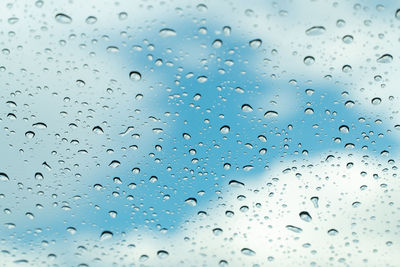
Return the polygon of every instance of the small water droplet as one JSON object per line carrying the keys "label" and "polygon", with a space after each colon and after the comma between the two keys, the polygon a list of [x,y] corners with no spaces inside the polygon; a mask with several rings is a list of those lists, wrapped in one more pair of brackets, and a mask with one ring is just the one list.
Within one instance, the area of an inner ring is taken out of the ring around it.
{"label": "small water droplet", "polygon": [[345,35],[342,39],[342,40],[345,44],[349,44],[353,42],[353,38],[354,39],[352,35]]}
{"label": "small water droplet", "polygon": [[94,16],[88,16],[85,21],[87,24],[91,25],[96,23],[97,22],[97,18]]}
{"label": "small water droplet", "polygon": [[267,111],[266,113],[265,111],[264,117],[267,118],[273,118],[278,117],[278,112],[274,111]]}
{"label": "small water droplet", "polygon": [[371,101],[372,104],[375,105],[379,105],[381,102],[382,101],[381,98],[377,97],[375,99],[374,97]]}
{"label": "small water droplet", "polygon": [[314,64],[315,60],[315,58],[311,56],[306,56],[303,61],[305,65],[309,66],[313,64]]}
{"label": "small water droplet", "polygon": [[346,133],[345,134],[349,133],[349,127],[346,125],[342,125],[339,127],[339,131],[342,133]]}
{"label": "small water droplet", "polygon": [[72,18],[71,17],[67,15],[62,13],[59,13],[55,15],[55,17],[56,21],[62,24],[70,24],[72,22]]}
{"label": "small water droplet", "polygon": [[129,78],[133,81],[137,81],[141,80],[142,77],[141,73],[140,73],[137,71],[131,71],[129,74]]}
{"label": "small water droplet", "polygon": [[286,227],[287,229],[296,233],[301,233],[302,231],[302,229],[298,227],[291,225],[287,225]]}
{"label": "small water droplet", "polygon": [[253,110],[253,108],[248,104],[243,104],[241,108],[243,112],[247,112],[246,113],[254,111]]}
{"label": "small water droplet", "polygon": [[242,250],[241,248],[241,253],[247,256],[253,256],[257,254],[252,250],[248,248],[243,248]]}
{"label": "small water droplet", "polygon": [[325,27],[321,26],[314,26],[306,30],[306,35],[311,36],[315,36],[324,34],[326,30]]}
{"label": "small water droplet", "polygon": [[328,234],[332,236],[336,236],[338,233],[339,232],[335,229],[330,229],[329,231],[328,229]]}
{"label": "small water droplet", "polygon": [[175,30],[168,28],[163,28],[165,29],[161,29],[159,32],[159,34],[160,36],[166,38],[164,37],[169,37],[176,36],[177,34]]}
{"label": "small water droplet", "polygon": [[303,211],[299,213],[300,218],[305,221],[308,222],[309,222],[313,219],[312,218],[308,212],[307,211]]}
{"label": "small water droplet", "polygon": [[100,240],[102,241],[110,239],[113,237],[113,233],[109,231],[103,231],[100,236]]}
{"label": "small water droplet", "polygon": [[224,127],[223,125],[220,129],[220,132],[223,134],[228,134],[230,131],[230,127],[226,125]]}
{"label": "small water droplet", "polygon": [[191,206],[196,206],[197,204],[197,199],[195,198],[189,198],[185,200],[185,203]]}
{"label": "small water droplet", "polygon": [[317,208],[319,207],[318,203],[319,199],[318,197],[311,197],[311,201],[316,209]]}
{"label": "small water droplet", "polygon": [[249,43],[249,46],[254,49],[255,49],[259,48],[262,44],[262,40],[260,39],[253,39],[255,40],[251,40]]}

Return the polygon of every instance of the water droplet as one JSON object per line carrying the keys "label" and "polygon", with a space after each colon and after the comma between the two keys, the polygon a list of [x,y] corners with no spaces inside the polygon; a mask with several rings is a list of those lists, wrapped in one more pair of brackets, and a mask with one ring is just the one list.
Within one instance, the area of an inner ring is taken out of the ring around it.
{"label": "water droplet", "polygon": [[247,112],[246,113],[254,111],[253,110],[253,109],[250,105],[246,104],[243,104],[241,108],[243,112]]}
{"label": "water droplet", "polygon": [[239,188],[244,187],[245,184],[239,181],[235,180],[230,180],[229,183],[230,186]]}
{"label": "water droplet", "polygon": [[175,30],[168,28],[163,28],[165,29],[161,29],[159,32],[159,34],[160,36],[166,38],[164,37],[169,37],[176,36],[177,34]]}
{"label": "water droplet", "polygon": [[220,228],[214,228],[212,231],[215,236],[218,236],[222,234],[223,232],[224,231]]}
{"label": "water droplet", "polygon": [[273,118],[278,117],[278,112],[274,111],[267,111],[266,113],[265,111],[264,117],[267,118]]}
{"label": "water droplet", "polygon": [[372,104],[375,105],[379,105],[381,102],[382,101],[381,98],[377,97],[375,99],[374,97],[371,101]]}
{"label": "water droplet", "polygon": [[222,47],[223,42],[221,41],[223,40],[217,39],[212,43],[212,47],[214,48],[218,48]]}
{"label": "water droplet", "polygon": [[199,76],[197,79],[197,80],[199,83],[203,83],[207,81],[209,79],[205,76]]}
{"label": "water droplet", "polygon": [[230,127],[226,125],[224,127],[223,125],[220,129],[220,132],[223,134],[228,134],[230,131]]}
{"label": "water droplet", "polygon": [[32,139],[35,135],[36,134],[32,131],[27,131],[25,134],[25,135],[28,139]]}
{"label": "water droplet", "polygon": [[329,231],[328,229],[328,234],[332,236],[336,236],[338,233],[339,232],[335,229],[330,229]]}
{"label": "water droplet", "polygon": [[103,231],[100,236],[100,240],[102,241],[110,239],[113,237],[113,233],[109,231]]}
{"label": "water droplet", "polygon": [[119,48],[115,46],[108,46],[106,49],[107,52],[110,53],[117,53],[119,52]]}
{"label": "water droplet", "polygon": [[9,178],[7,174],[2,172],[0,172],[0,181],[9,181]]}
{"label": "water droplet", "polygon": [[339,127],[339,131],[342,133],[346,133],[345,134],[349,133],[349,127],[346,125],[342,125]]}
{"label": "water droplet", "polygon": [[304,111],[304,112],[306,115],[310,115],[314,114],[314,110],[311,108],[306,108]]}
{"label": "water droplet", "polygon": [[352,207],[356,208],[357,207],[361,205],[361,203],[357,201],[352,203]]}
{"label": "water droplet", "polygon": [[183,133],[183,138],[187,140],[189,140],[191,138],[190,134],[186,133]]}
{"label": "water droplet", "polygon": [[314,26],[306,30],[306,35],[311,36],[315,36],[324,34],[326,30],[325,27],[321,26]]}
{"label": "water droplet", "polygon": [[99,126],[95,126],[92,130],[94,133],[99,134],[104,134],[104,133],[103,129]]}
{"label": "water droplet", "polygon": [[121,12],[118,14],[118,18],[121,20],[123,20],[127,19],[128,15],[128,13],[126,12]]}
{"label": "water droplet", "polygon": [[12,17],[8,19],[8,23],[12,25],[18,22],[20,20],[16,17]]}
{"label": "water droplet", "polygon": [[380,63],[391,63],[393,59],[393,56],[389,54],[385,54],[383,55],[377,59],[377,62]]}
{"label": "water droplet", "polygon": [[299,213],[300,218],[305,221],[308,222],[309,222],[313,219],[312,218],[308,212],[307,211],[303,211]]}
{"label": "water droplet", "polygon": [[342,39],[342,40],[345,44],[349,44],[353,42],[353,38],[354,39],[352,35],[345,35]]}
{"label": "water droplet", "polygon": [[249,46],[254,49],[255,49],[259,48],[262,44],[262,40],[260,39],[253,39],[255,40],[251,40],[249,43]]}
{"label": "water droplet", "polygon": [[303,61],[305,65],[309,66],[313,64],[314,64],[315,60],[315,58],[311,56],[306,56]]}
{"label": "water droplet", "polygon": [[88,16],[85,21],[87,24],[91,25],[96,23],[97,22],[97,18],[94,16]]}
{"label": "water droplet", "polygon": [[32,124],[32,127],[39,129],[46,129],[47,127],[47,125],[45,123],[40,122]]}
{"label": "water droplet", "polygon": [[242,250],[241,248],[241,253],[247,256],[253,256],[257,254],[252,250],[248,248],[243,248]]}
{"label": "water droplet", "polygon": [[318,203],[319,199],[318,197],[311,197],[311,201],[316,209],[317,208],[319,207]]}
{"label": "water droplet", "polygon": [[185,200],[185,203],[191,206],[196,206],[197,204],[197,199],[195,198],[189,198]]}
{"label": "water droplet", "polygon": [[68,233],[69,232],[72,236],[73,235],[77,232],[76,228],[72,227],[69,227],[66,229]]}
{"label": "water droplet", "polygon": [[62,13],[59,13],[55,15],[55,17],[56,21],[62,24],[70,24],[72,22],[72,18],[71,17],[67,15]]}
{"label": "water droplet", "polygon": [[167,258],[169,255],[170,254],[166,251],[164,250],[160,250],[157,252],[157,256],[161,259]]}
{"label": "water droplet", "polygon": [[133,81],[137,81],[141,80],[142,76],[141,73],[140,73],[136,71],[131,71],[129,74],[129,78]]}
{"label": "water droplet", "polygon": [[400,9],[397,9],[395,13],[395,17],[396,19],[400,20]]}
{"label": "water droplet", "polygon": [[302,229],[298,227],[291,225],[287,225],[286,227],[287,229],[296,233],[301,233],[302,231]]}
{"label": "water droplet", "polygon": [[116,167],[120,166],[120,162],[116,160],[112,160],[114,161],[110,161],[112,162],[108,165],[113,168],[118,168]]}

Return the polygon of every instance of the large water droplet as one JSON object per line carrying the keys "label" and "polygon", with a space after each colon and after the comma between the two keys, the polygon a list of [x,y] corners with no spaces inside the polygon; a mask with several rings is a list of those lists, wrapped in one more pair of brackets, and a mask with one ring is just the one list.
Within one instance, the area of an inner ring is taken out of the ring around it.
{"label": "large water droplet", "polygon": [[393,60],[393,56],[389,54],[385,54],[383,55],[377,59],[377,62],[380,63],[391,63]]}

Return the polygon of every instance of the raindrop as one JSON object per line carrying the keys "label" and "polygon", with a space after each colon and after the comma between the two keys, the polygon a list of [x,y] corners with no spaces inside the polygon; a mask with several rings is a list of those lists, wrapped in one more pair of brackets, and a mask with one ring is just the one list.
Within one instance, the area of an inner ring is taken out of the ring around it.
{"label": "raindrop", "polygon": [[250,105],[246,104],[243,104],[241,108],[243,112],[247,112],[246,113],[254,111],[253,110],[253,109]]}
{"label": "raindrop", "polygon": [[100,240],[102,241],[110,239],[113,237],[113,233],[109,231],[103,231],[100,236]]}
{"label": "raindrop", "polygon": [[332,236],[334,236],[338,234],[338,231],[335,229],[330,229],[329,231],[328,229],[328,234]]}
{"label": "raindrop", "polygon": [[94,16],[90,16],[88,17],[87,17],[85,21],[86,23],[91,25],[96,23],[97,22],[97,18]]}
{"label": "raindrop", "polygon": [[0,172],[0,181],[9,181],[9,178],[7,174],[2,172]]}
{"label": "raindrop", "polygon": [[228,134],[230,131],[230,127],[226,125],[224,127],[223,125],[220,129],[220,132],[223,134]]}
{"label": "raindrop", "polygon": [[196,206],[197,204],[197,199],[195,198],[189,198],[185,200],[185,203],[191,206]]}
{"label": "raindrop", "polygon": [[162,37],[169,37],[176,36],[177,34],[175,30],[168,28],[163,28],[165,29],[161,29],[159,32],[159,35]]}
{"label": "raindrop", "polygon": [[131,71],[129,74],[129,78],[133,81],[137,81],[141,80],[142,76],[140,75],[142,74],[136,71]]}
{"label": "raindrop", "polygon": [[395,17],[396,19],[400,20],[400,9],[397,9],[395,13]]}
{"label": "raindrop", "polygon": [[321,26],[314,26],[306,30],[306,35],[311,36],[315,36],[324,34],[326,30],[325,27]]}
{"label": "raindrop", "polygon": [[267,111],[266,113],[265,111],[264,117],[267,118],[273,118],[278,117],[278,112],[274,111]]}
{"label": "raindrop", "polygon": [[319,207],[318,203],[319,199],[318,197],[311,197],[311,201],[316,209],[317,208]]}
{"label": "raindrop", "polygon": [[260,39],[253,39],[255,40],[251,40],[249,43],[249,46],[254,49],[255,49],[259,48],[262,44],[262,40]]}
{"label": "raindrop", "polygon": [[59,13],[55,15],[55,17],[56,21],[62,24],[70,24],[72,22],[72,18],[71,17],[67,15],[62,13]]}
{"label": "raindrop", "polygon": [[241,248],[241,253],[247,256],[254,256],[256,253],[252,250],[248,248],[243,248],[242,250]]}
{"label": "raindrop", "polygon": [[374,97],[371,101],[372,104],[375,105],[379,105],[381,102],[381,98],[377,97],[375,99]]}
{"label": "raindrop", "polygon": [[160,250],[157,252],[157,256],[161,259],[167,258],[169,255],[170,254],[166,251],[164,250]]}
{"label": "raindrop", "polygon": [[287,225],[286,227],[287,229],[292,231],[296,233],[301,233],[302,231],[302,229],[298,227],[291,225]]}
{"label": "raindrop", "polygon": [[27,131],[25,134],[25,135],[28,139],[32,139],[35,135],[36,134],[32,131]]}
{"label": "raindrop", "polygon": [[349,127],[346,125],[342,125],[339,127],[339,131],[342,133],[346,133],[345,134],[349,133]]}
{"label": "raindrop", "polygon": [[391,63],[393,59],[393,56],[389,54],[385,54],[383,55],[377,59],[377,62],[380,63]]}
{"label": "raindrop", "polygon": [[308,222],[309,222],[313,219],[312,218],[308,212],[307,211],[303,211],[299,213],[300,218],[305,221]]}
{"label": "raindrop", "polygon": [[212,43],[212,47],[214,48],[218,48],[222,47],[223,42],[221,41],[223,40],[217,39]]}
{"label": "raindrop", "polygon": [[353,38],[354,39],[352,35],[345,35],[342,39],[342,40],[345,44],[349,44],[353,42]]}
{"label": "raindrop", "polygon": [[99,134],[104,134],[104,133],[103,129],[99,126],[95,126],[92,130],[94,133]]}
{"label": "raindrop", "polygon": [[315,58],[311,56],[306,56],[303,61],[305,65],[309,66],[313,64],[314,64],[315,60]]}

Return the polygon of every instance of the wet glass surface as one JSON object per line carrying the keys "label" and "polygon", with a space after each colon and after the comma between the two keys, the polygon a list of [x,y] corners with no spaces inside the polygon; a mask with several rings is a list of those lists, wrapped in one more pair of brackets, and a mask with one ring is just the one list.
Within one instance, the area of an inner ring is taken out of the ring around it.
{"label": "wet glass surface", "polygon": [[150,1],[37,1],[2,1],[0,11],[0,262],[2,266],[378,266],[398,266],[400,246],[400,184],[398,172],[400,129],[399,57],[400,5],[397,1]]}

